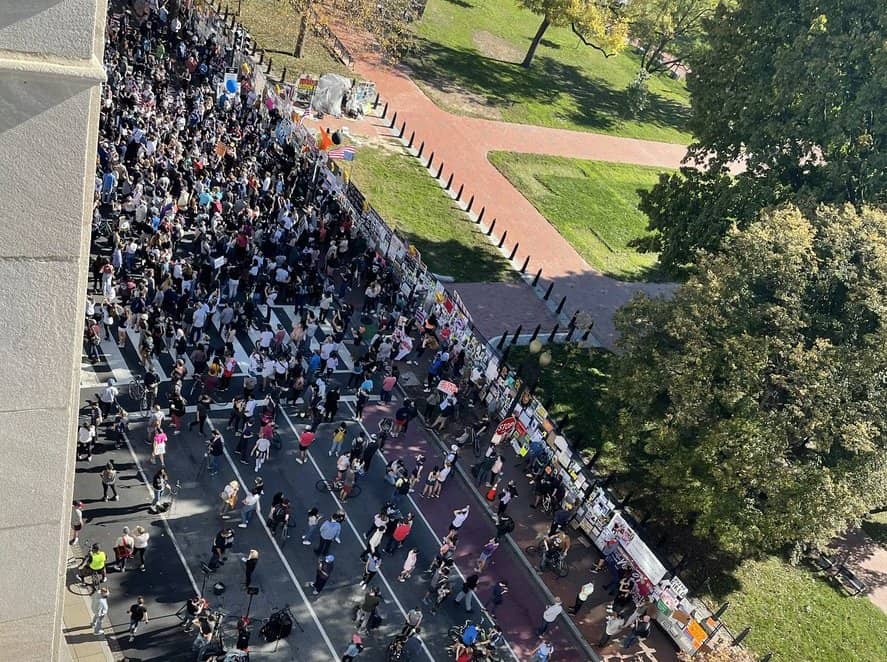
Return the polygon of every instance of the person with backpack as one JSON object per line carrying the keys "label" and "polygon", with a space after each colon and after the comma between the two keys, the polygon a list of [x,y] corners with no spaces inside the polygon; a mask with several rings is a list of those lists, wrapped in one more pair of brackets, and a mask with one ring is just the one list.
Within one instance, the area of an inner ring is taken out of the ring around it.
{"label": "person with backpack", "polygon": [[475,592],[479,581],[479,576],[477,573],[473,573],[464,579],[460,590],[455,597],[455,602],[460,603],[464,597],[465,601],[465,610],[468,614],[473,612],[473,600],[476,596]]}
{"label": "person with backpack", "polygon": [[290,500],[284,497],[280,502],[272,507],[271,513],[267,523],[272,535],[276,535],[278,529],[282,526],[287,526],[290,515]]}

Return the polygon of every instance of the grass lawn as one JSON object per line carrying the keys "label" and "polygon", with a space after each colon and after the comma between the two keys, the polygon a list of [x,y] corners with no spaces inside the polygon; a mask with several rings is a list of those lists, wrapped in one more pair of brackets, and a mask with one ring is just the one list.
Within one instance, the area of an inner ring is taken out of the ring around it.
{"label": "grass lawn", "polygon": [[646,235],[647,218],[637,209],[639,188],[652,188],[663,169],[624,164],[494,151],[488,158],[566,239],[589,264],[607,275],[624,280],[661,280],[655,253],[641,253],[627,244]]}
{"label": "grass lawn", "polygon": [[583,46],[569,28],[550,27],[543,38],[530,69],[519,66],[541,21],[540,17],[518,6],[514,0],[429,0],[424,16],[418,25],[419,49],[409,62],[415,78],[437,103],[451,112],[514,122],[588,131],[667,142],[689,143],[692,137],[683,129],[688,108],[688,95],[684,83],[664,76],[654,76],[649,80],[650,100],[647,109],[633,118],[626,101],[625,89],[639,70],[639,59],[628,49],[614,57],[606,58],[596,50]]}
{"label": "grass lawn", "polygon": [[353,163],[352,178],[370,203],[388,223],[405,235],[421,252],[423,261],[433,272],[451,276],[462,282],[514,281],[517,277],[505,259],[466,216],[460,211],[416,159],[408,155],[400,144],[392,140],[381,145],[358,146],[357,156]]}
{"label": "grass lawn", "polygon": [[882,512],[871,515],[862,521],[861,527],[870,538],[877,543],[883,545],[887,545],[887,512]]}
{"label": "grass lawn", "polygon": [[[299,29],[300,14],[294,10],[288,0],[241,0],[241,13],[237,21],[244,25],[261,47],[265,49],[272,58],[274,71],[279,75],[283,68],[287,67],[287,81],[295,81],[301,72],[317,75],[328,73],[338,73],[349,77],[354,75],[328,52],[321,41],[309,33],[306,38],[302,58],[295,58],[291,55]],[[232,11],[236,11],[237,4],[230,5]]]}
{"label": "grass lawn", "polygon": [[[610,414],[604,405],[611,354],[605,350],[581,348],[573,344],[547,344],[543,350],[552,353],[552,363],[541,371],[536,393],[537,397],[544,403],[550,398],[554,401],[549,413],[558,421],[565,415],[570,416],[565,435],[574,448],[595,447],[599,445],[602,427],[610,421]],[[528,346],[512,346],[508,363],[515,369],[519,369],[529,354]]]}
{"label": "grass lawn", "polygon": [[717,603],[730,602],[730,607],[724,617],[734,635],[747,626],[753,627],[745,643],[758,654],[774,653],[774,662],[873,662],[887,660],[887,616],[867,599],[846,597],[803,567],[793,567],[776,558],[762,561],[746,561],[733,575],[740,587],[724,596],[718,596]]}

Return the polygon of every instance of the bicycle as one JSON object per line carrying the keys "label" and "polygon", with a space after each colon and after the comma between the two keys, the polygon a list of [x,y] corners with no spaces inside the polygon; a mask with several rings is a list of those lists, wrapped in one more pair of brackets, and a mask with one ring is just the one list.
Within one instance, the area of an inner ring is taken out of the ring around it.
{"label": "bicycle", "polygon": [[[337,493],[341,491],[343,484],[341,481],[334,479],[332,480],[322,479],[317,481],[316,486],[318,492]],[[360,486],[355,482],[350,491],[348,498],[357,497],[361,492]]]}
{"label": "bicycle", "polygon": [[141,377],[137,375],[133,375],[133,381],[129,384],[127,393],[130,398],[139,404],[142,411],[147,411],[146,388]]}
{"label": "bicycle", "polygon": [[[566,561],[566,553],[559,553],[557,559],[553,562],[546,558],[542,560],[539,572],[544,572],[546,566],[550,567],[555,574],[560,578],[566,577],[569,573],[569,567]],[[537,556],[542,555],[543,551],[538,545],[530,545],[525,548],[526,555]]]}

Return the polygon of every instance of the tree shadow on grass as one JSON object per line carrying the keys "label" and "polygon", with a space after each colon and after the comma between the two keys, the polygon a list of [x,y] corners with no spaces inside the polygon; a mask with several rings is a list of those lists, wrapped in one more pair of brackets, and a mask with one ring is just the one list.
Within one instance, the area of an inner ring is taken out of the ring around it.
{"label": "tree shadow on grass", "polygon": [[562,94],[572,97],[574,109],[566,111],[563,119],[598,132],[612,131],[618,122],[633,121],[681,130],[685,127],[687,107],[652,92],[647,109],[637,115],[632,113],[625,90],[615,90],[602,79],[589,75],[576,66],[564,64],[553,58],[538,54],[529,70],[519,64],[485,57],[473,49],[454,48],[424,39],[419,39],[415,53],[408,63],[414,76],[443,93],[467,93],[481,98],[489,107],[506,108],[528,101],[541,105],[554,104]]}
{"label": "tree shadow on grass", "polygon": [[449,3],[463,8],[471,8],[475,6],[473,4],[464,0],[445,0]]}
{"label": "tree shadow on grass", "polygon": [[399,228],[399,232],[418,248],[421,254],[422,260],[433,273],[453,277],[456,282],[515,282],[520,279],[508,262],[483,235],[474,223],[466,219],[465,221],[455,221],[460,224],[459,232],[465,232],[464,242],[453,239],[437,240],[411,233],[404,228]]}

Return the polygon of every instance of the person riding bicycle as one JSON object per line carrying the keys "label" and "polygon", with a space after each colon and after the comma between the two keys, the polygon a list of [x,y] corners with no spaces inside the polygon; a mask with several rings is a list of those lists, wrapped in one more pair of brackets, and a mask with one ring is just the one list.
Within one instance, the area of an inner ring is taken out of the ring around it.
{"label": "person riding bicycle", "polygon": [[540,571],[544,570],[547,563],[555,568],[566,555],[570,547],[570,539],[565,533],[558,531],[551,535],[547,535],[543,538],[541,547],[542,551],[540,563]]}
{"label": "person riding bicycle", "polygon": [[80,578],[85,580],[87,576],[94,574],[101,575],[101,582],[107,582],[106,559],[106,554],[101,549],[99,543],[94,543],[79,569]]}

